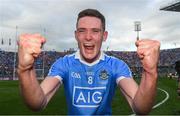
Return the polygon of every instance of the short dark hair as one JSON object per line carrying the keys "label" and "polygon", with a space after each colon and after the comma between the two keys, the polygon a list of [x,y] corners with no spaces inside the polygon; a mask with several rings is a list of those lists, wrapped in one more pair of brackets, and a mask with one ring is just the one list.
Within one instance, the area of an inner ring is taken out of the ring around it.
{"label": "short dark hair", "polygon": [[99,18],[101,20],[102,24],[103,31],[105,31],[105,16],[104,18],[103,14],[101,14],[98,10],[94,9],[84,9],[86,10],[82,10],[78,15],[76,26],[77,27],[79,19],[83,17],[88,16]]}

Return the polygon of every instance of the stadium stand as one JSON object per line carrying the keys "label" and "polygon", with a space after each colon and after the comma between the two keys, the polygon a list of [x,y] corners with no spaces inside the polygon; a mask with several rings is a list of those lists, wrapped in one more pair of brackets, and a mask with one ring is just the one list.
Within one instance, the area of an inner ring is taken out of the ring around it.
{"label": "stadium stand", "polygon": [[[175,74],[176,72],[174,68],[175,66],[175,62],[180,60],[180,48],[177,48],[173,49],[169,49],[161,50],[160,53],[160,58],[158,68],[160,77],[161,76],[166,76],[171,73],[171,74]],[[71,53],[76,52],[74,51],[57,52],[55,51],[44,51],[46,52],[42,52],[38,58],[36,60],[35,65],[34,63],[37,72],[37,76],[40,78],[45,78],[43,77],[47,75],[49,69],[53,62],[59,58]],[[129,51],[106,51],[106,54],[116,57],[125,61],[130,67],[135,77],[140,75],[142,71],[142,67],[139,59],[136,53],[137,52]],[[14,52],[12,52],[0,51],[0,57],[1,55],[0,62],[0,80],[11,80],[13,79],[14,55],[15,57]],[[17,62],[16,62],[15,66],[16,68],[17,66]]]}
{"label": "stadium stand", "polygon": [[160,10],[171,11],[180,12],[180,0],[174,0],[176,1],[172,1],[172,2],[167,4],[167,5],[161,7]]}

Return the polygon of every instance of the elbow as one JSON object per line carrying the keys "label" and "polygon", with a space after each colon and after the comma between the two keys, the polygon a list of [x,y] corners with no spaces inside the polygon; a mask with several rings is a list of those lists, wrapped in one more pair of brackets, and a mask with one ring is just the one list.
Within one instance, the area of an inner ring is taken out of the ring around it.
{"label": "elbow", "polygon": [[35,112],[38,112],[42,110],[42,108],[37,106],[29,105],[27,105],[29,109]]}
{"label": "elbow", "polygon": [[31,110],[35,112],[37,112],[41,111],[45,108],[47,104],[47,100],[45,99],[44,99],[40,102],[36,102],[32,103],[34,102],[28,102],[30,103],[26,102],[27,107]]}
{"label": "elbow", "polygon": [[143,109],[137,110],[138,109],[134,110],[135,114],[138,115],[148,115],[150,113],[151,109],[149,109],[141,110]]}
{"label": "elbow", "polygon": [[136,115],[147,115],[151,112],[152,108],[153,107],[142,107],[144,108],[133,107],[133,110]]}

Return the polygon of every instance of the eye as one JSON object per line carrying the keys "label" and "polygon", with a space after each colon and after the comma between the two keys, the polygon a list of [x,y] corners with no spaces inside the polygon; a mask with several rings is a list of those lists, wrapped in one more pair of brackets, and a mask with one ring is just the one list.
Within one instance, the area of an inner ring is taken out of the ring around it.
{"label": "eye", "polygon": [[102,31],[99,29],[93,29],[94,34],[95,33],[98,33]]}
{"label": "eye", "polygon": [[78,33],[82,33],[85,32],[85,29],[78,29],[77,31]]}

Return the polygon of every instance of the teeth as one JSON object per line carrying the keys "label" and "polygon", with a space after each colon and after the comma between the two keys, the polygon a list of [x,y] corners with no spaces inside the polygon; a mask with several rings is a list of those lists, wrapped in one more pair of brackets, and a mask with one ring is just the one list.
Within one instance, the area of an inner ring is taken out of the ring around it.
{"label": "teeth", "polygon": [[87,46],[91,46],[90,47],[94,45],[90,43],[86,43],[83,45]]}

